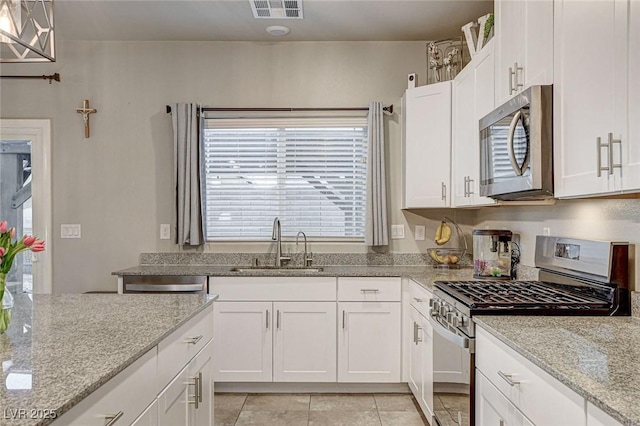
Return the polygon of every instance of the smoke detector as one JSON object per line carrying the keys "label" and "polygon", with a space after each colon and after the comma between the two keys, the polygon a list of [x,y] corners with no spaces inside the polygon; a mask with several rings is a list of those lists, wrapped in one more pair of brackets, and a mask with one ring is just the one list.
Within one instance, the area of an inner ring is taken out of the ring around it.
{"label": "smoke detector", "polygon": [[269,26],[265,29],[268,34],[275,37],[279,37],[287,35],[290,31],[289,27],[276,25],[274,26]]}
{"label": "smoke detector", "polygon": [[303,19],[302,0],[250,0],[250,2],[254,18],[259,19]]}

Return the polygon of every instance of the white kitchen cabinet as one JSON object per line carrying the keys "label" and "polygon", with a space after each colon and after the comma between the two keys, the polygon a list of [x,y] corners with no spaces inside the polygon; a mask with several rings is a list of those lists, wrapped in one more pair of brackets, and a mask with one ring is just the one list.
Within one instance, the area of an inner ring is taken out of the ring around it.
{"label": "white kitchen cabinet", "polygon": [[214,309],[215,321],[215,361],[214,379],[221,382],[336,382],[336,356],[336,309],[337,279],[332,277],[209,277],[210,291],[221,296]]}
{"label": "white kitchen cabinet", "polygon": [[586,405],[587,415],[587,419],[586,426],[622,426],[622,424],[597,407],[592,404],[591,402],[587,401]]}
{"label": "white kitchen cabinet", "polygon": [[[560,424],[568,426],[577,425],[582,425],[586,424],[585,402],[584,398],[568,388],[556,379],[500,341],[481,327],[476,327],[476,378],[481,374],[489,380],[497,390],[501,394],[535,425],[549,425]],[[480,388],[476,387],[476,400],[496,400],[491,397],[484,397]]]}
{"label": "white kitchen cabinet", "polygon": [[[632,66],[637,68],[637,55],[629,50],[627,18],[630,3],[632,13],[637,14],[638,6],[625,0],[606,0],[586,3],[567,0],[556,0],[554,4],[554,143],[555,197],[576,197],[620,192],[626,186],[630,190],[640,187],[639,173],[640,157],[637,140],[630,140],[627,130],[628,113],[627,98],[628,57],[632,57]],[[638,111],[638,98],[629,98],[631,109]],[[637,75],[631,77],[630,84],[637,91]],[[628,176],[624,162],[630,162],[632,166]],[[631,181],[623,186],[623,177]],[[631,30],[637,32],[637,21]],[[627,153],[627,158],[621,158],[621,153]],[[638,44],[636,39],[632,44]]]}
{"label": "white kitchen cabinet", "polygon": [[450,193],[451,157],[451,81],[449,81],[407,89],[405,93],[404,128],[403,135],[404,169],[403,208],[418,208],[451,207]]}
{"label": "white kitchen cabinet", "polygon": [[[213,425],[214,418],[213,391],[213,343],[210,341],[207,345],[190,363],[188,369],[188,375],[189,381],[194,383],[194,386],[189,385],[193,390],[192,403],[188,403],[188,426],[209,426]],[[198,405],[194,404],[196,396],[198,400]]]}
{"label": "white kitchen cabinet", "polygon": [[434,407],[433,402],[433,365],[432,361],[433,339],[433,332],[431,327],[427,320],[412,306],[410,314],[411,320],[410,328],[412,329],[409,364],[410,387],[424,414],[430,420],[432,419]]}
{"label": "white kitchen cabinet", "polygon": [[554,21],[552,0],[497,0],[494,7],[495,11],[495,30],[497,43],[496,50],[496,98],[498,106],[505,102],[515,94],[533,85],[553,84],[553,27]]}
{"label": "white kitchen cabinet", "polygon": [[219,301],[214,304],[214,356],[216,361],[214,376],[215,381],[252,382],[272,382],[273,324],[272,314],[273,310],[272,302],[241,302]]}
{"label": "white kitchen cabinet", "polygon": [[339,325],[338,340],[338,382],[372,382],[376,383],[389,382],[400,382],[401,376],[401,302],[338,302]]}
{"label": "white kitchen cabinet", "polygon": [[637,192],[640,188],[640,120],[637,119],[640,117],[640,53],[640,9],[640,2],[631,0],[629,3],[628,36],[628,95],[628,140],[622,145],[623,167],[623,190]]}
{"label": "white kitchen cabinet", "polygon": [[157,398],[130,426],[158,426],[158,402]]}
{"label": "white kitchen cabinet", "polygon": [[461,207],[495,205],[495,201],[487,197],[481,197],[479,193],[480,164],[479,143],[479,119],[493,110],[495,105],[494,74],[494,43],[492,39],[456,77],[453,83],[453,103],[452,164],[453,206]]}
{"label": "white kitchen cabinet", "polygon": [[278,382],[336,382],[336,302],[274,302],[273,307],[275,314],[273,369],[273,381]]}
{"label": "white kitchen cabinet", "polygon": [[476,376],[475,425],[480,426],[534,426],[501,392],[481,373],[477,371]]}

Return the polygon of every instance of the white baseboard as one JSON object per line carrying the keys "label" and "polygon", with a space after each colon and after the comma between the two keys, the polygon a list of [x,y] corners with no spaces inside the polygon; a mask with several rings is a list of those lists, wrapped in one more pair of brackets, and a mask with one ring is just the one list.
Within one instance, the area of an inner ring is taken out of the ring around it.
{"label": "white baseboard", "polygon": [[230,382],[216,382],[214,385],[215,392],[228,393],[394,393],[407,394],[411,393],[407,383],[271,383],[249,382],[244,383]]}

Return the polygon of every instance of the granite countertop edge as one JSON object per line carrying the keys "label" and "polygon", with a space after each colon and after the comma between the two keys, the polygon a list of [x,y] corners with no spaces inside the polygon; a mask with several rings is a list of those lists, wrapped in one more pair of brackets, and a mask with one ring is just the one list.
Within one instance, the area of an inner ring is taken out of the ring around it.
{"label": "granite countertop edge", "polygon": [[640,426],[640,422],[631,420],[623,413],[585,389],[578,383],[556,369],[550,364],[541,359],[531,352],[522,346],[516,343],[487,323],[483,321],[482,316],[474,316],[474,321],[483,328],[503,343],[544,371],[581,396],[623,424],[629,426]]}
{"label": "granite countertop edge", "polygon": [[80,391],[55,410],[56,415],[56,419],[43,419],[35,425],[46,425],[50,424],[62,415],[70,410],[98,389],[127,368],[160,343],[160,342],[200,313],[213,304],[219,295],[209,295],[208,300],[203,304],[186,316],[179,322],[156,337],[124,361],[94,382]]}

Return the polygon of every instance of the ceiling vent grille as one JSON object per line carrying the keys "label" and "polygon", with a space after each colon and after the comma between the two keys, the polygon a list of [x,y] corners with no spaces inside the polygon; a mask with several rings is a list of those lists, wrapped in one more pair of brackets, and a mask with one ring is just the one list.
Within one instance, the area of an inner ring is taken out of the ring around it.
{"label": "ceiling vent grille", "polygon": [[251,7],[253,12],[254,18],[261,19],[303,19],[302,0],[250,0]]}

